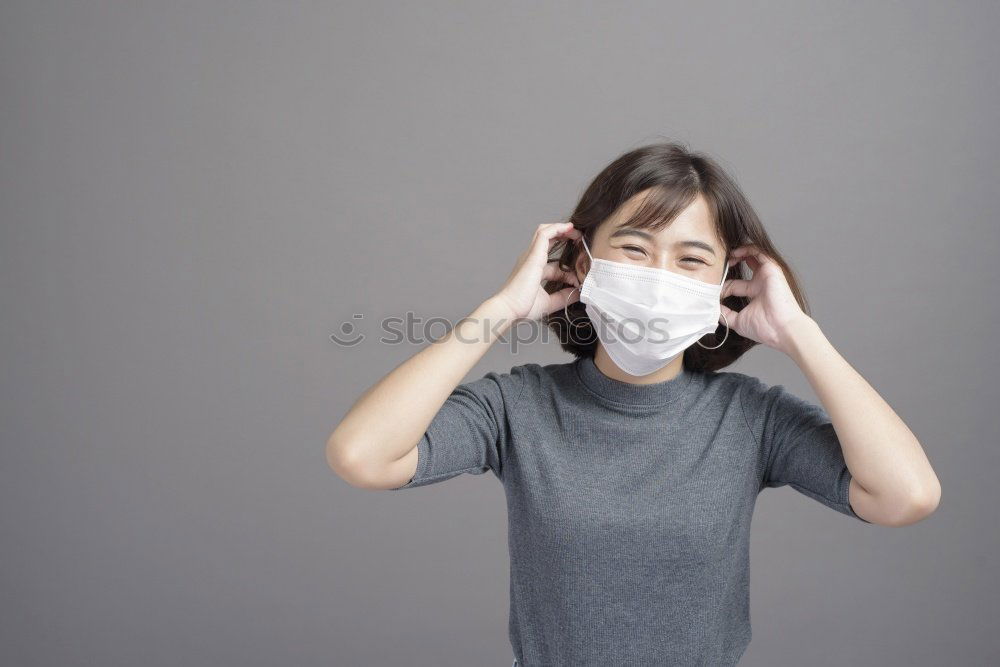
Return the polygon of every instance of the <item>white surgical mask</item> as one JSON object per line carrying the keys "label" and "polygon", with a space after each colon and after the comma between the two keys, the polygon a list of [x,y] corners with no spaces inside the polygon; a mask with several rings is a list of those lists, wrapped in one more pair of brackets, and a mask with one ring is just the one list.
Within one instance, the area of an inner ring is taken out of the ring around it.
{"label": "white surgical mask", "polygon": [[603,346],[614,363],[627,373],[634,376],[648,375],[664,367],[703,336],[716,331],[720,316],[720,296],[728,271],[728,261],[720,284],[711,284],[666,270],[593,258],[584,239],[583,243],[592,264],[582,286],[580,298]]}

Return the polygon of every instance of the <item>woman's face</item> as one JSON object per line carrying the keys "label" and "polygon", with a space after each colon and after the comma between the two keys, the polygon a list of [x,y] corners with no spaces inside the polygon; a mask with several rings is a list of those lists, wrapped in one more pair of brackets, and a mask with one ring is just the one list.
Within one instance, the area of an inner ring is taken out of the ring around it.
{"label": "woman's face", "polygon": [[[621,226],[646,195],[644,190],[633,197],[597,229],[592,243],[587,242],[593,257],[617,262],[667,270],[708,283],[717,284],[722,280],[726,258],[722,241],[718,236],[706,200],[700,195],[671,223],[658,231],[625,227]],[[585,275],[583,269],[585,265],[582,261],[577,267],[579,275]],[[587,256],[585,252],[580,254],[585,263]]]}

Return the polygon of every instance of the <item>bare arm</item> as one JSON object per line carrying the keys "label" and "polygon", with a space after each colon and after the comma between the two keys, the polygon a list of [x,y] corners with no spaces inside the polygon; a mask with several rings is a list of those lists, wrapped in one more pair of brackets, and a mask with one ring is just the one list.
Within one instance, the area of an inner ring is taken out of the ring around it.
{"label": "bare arm", "polygon": [[417,463],[416,445],[448,397],[494,342],[519,319],[535,319],[562,307],[572,287],[548,295],[541,287],[541,280],[561,279],[574,285],[578,282],[574,274],[559,270],[555,263],[547,262],[550,245],[561,237],[576,239],[581,235],[569,222],[539,225],[528,249],[523,253],[507,281],[498,293],[485,301],[444,336],[402,363],[365,392],[355,403],[329,437],[326,447],[327,463],[341,477],[356,487],[383,489],[399,487],[413,478]]}
{"label": "bare arm", "polygon": [[753,272],[752,279],[728,279],[722,293],[723,298],[732,295],[749,297],[750,303],[738,313],[722,305],[722,312],[737,333],[787,354],[802,370],[830,418],[841,445],[844,460],[852,476],[849,489],[849,502],[856,514],[873,523],[892,526],[906,525],[922,520],[935,511],[940,499],[941,485],[919,441],[903,421],[876,391],[839,353],[825,336],[816,322],[799,308],[779,265],[756,247],[748,245],[733,250],[730,262],[746,261]]}
{"label": "bare arm", "polygon": [[803,372],[827,411],[841,442],[844,458],[853,477],[849,491],[851,505],[857,514],[874,523],[893,526],[907,525],[922,520],[935,511],[940,499],[941,489],[940,483],[919,441],[903,421],[879,394],[836,350],[813,319],[805,316],[790,324],[784,331],[785,350]]}

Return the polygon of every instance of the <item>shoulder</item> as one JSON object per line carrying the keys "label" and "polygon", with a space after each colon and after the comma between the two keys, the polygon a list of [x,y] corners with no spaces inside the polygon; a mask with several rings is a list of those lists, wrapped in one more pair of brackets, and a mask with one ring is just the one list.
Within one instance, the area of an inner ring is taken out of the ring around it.
{"label": "shoulder", "polygon": [[507,371],[497,370],[488,371],[481,378],[462,384],[463,390],[481,394],[492,394],[509,408],[518,404],[522,396],[558,392],[565,382],[572,379],[570,374],[574,372],[573,362],[558,364],[548,364],[528,363],[511,366]]}
{"label": "shoulder", "polygon": [[535,362],[511,366],[508,371],[495,370],[485,373],[483,379],[489,379],[507,389],[520,389],[527,384],[539,382],[551,375],[550,367],[540,365]]}
{"label": "shoulder", "polygon": [[538,394],[558,392],[569,383],[573,382],[576,371],[576,361],[549,364],[529,363],[514,366],[505,374],[508,382],[516,386],[521,394]]}
{"label": "shoulder", "polygon": [[823,417],[822,407],[795,394],[783,384],[771,384],[755,376],[734,372],[718,373],[729,377],[725,380],[734,385],[740,404],[749,423],[753,423],[761,419],[769,421],[801,416],[816,413]]}
{"label": "shoulder", "polygon": [[784,387],[780,385],[772,386],[756,376],[733,371],[717,371],[705,374],[709,386],[717,386],[737,399],[748,417],[758,414],[765,409],[774,399],[777,394],[784,391]]}
{"label": "shoulder", "polygon": [[764,392],[768,386],[755,376],[733,371],[712,371],[698,374],[703,378],[704,386],[721,390],[728,390],[741,398]]}

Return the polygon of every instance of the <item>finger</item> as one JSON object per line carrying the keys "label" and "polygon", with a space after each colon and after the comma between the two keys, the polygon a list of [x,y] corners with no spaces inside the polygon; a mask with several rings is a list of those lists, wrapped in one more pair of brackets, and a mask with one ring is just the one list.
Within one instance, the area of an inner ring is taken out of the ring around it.
{"label": "finger", "polygon": [[570,234],[574,231],[579,233],[579,230],[574,230],[572,222],[564,222],[562,223],[552,223],[539,225],[536,229],[535,235],[531,249],[531,255],[537,258],[544,255],[547,259],[552,242],[557,236]]}
{"label": "finger", "polygon": [[[737,312],[724,305],[720,304],[720,319],[719,324],[726,325],[728,321],[728,326],[732,327],[737,317]],[[726,319],[724,321],[721,315],[724,315]]]}
{"label": "finger", "polygon": [[557,280],[572,285],[579,285],[576,274],[571,271],[566,271],[560,268],[558,264],[548,263],[542,271],[542,280]]}
{"label": "finger", "polygon": [[752,271],[757,271],[763,264],[774,261],[756,245],[750,244],[738,248],[733,251],[733,256],[737,257],[747,262]]}
{"label": "finger", "polygon": [[581,230],[575,227],[574,223],[568,221],[553,224],[556,228],[552,238],[559,237],[577,239],[582,238],[583,234]]}
{"label": "finger", "polygon": [[750,268],[751,272],[756,272],[760,267],[761,263],[755,254],[742,253],[733,257],[733,263],[737,263],[742,262],[746,264],[748,268]]}
{"label": "finger", "polygon": [[543,269],[542,275],[543,279],[550,280],[559,280],[570,284],[577,285],[578,283],[575,273],[570,271],[560,269],[558,260],[553,260],[547,264]]}
{"label": "finger", "polygon": [[549,238],[563,237],[574,238],[578,238],[582,237],[582,232],[574,226],[573,222],[567,221],[562,222],[543,224],[538,226],[537,232]]}
{"label": "finger", "polygon": [[750,281],[742,279],[730,279],[732,280],[727,280],[721,291],[721,297],[724,298],[730,296],[746,297],[750,296]]}
{"label": "finger", "polygon": [[741,256],[748,255],[763,254],[762,250],[755,244],[745,244],[732,250],[731,253],[734,256]]}
{"label": "finger", "polygon": [[560,221],[562,222],[550,223],[541,223],[536,228],[536,235],[545,235],[549,237],[563,231],[574,228],[573,223],[569,221]]}

